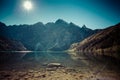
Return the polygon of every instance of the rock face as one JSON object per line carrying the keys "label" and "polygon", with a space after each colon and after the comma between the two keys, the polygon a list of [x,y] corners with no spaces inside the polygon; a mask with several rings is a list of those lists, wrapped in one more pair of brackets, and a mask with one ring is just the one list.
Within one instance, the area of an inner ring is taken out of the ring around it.
{"label": "rock face", "polygon": [[24,44],[27,48],[27,49],[32,50],[44,50],[42,51],[51,50],[56,50],[60,51],[65,50],[69,48],[71,44],[78,42],[79,42],[89,36],[93,34],[98,32],[100,30],[92,30],[86,27],[85,28],[85,24],[83,27],[80,27],[72,23],[68,23],[60,19],[58,19],[55,23],[51,22],[47,23],[48,24],[44,24],[40,22],[37,23],[32,25],[18,25],[6,26],[5,24],[1,23],[0,28],[0,35],[7,37],[7,38],[19,41]]}
{"label": "rock face", "polygon": [[110,56],[117,58],[119,58],[120,56],[119,51],[120,53],[120,23],[114,26],[109,27],[101,31],[100,32],[93,35],[83,40],[82,42],[74,44],[71,46],[70,50],[84,52],[93,52],[99,55],[103,55]]}
{"label": "rock face", "polygon": [[57,67],[63,67],[63,65],[59,63],[50,63],[46,66],[50,68]]}
{"label": "rock face", "polygon": [[21,42],[16,41],[8,39],[1,37],[0,38],[0,51],[26,51],[27,50]]}

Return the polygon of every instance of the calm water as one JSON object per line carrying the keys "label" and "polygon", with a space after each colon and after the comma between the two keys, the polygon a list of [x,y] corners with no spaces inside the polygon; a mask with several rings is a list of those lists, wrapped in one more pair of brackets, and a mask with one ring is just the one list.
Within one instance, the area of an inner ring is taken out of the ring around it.
{"label": "calm water", "polygon": [[[39,52],[36,51],[32,52],[1,52],[0,55],[0,69],[20,69],[37,68],[44,67],[45,64],[54,63],[60,63],[64,66],[66,67],[79,68],[88,68],[92,69],[93,67],[100,68],[105,67],[103,66],[108,66],[108,62],[109,64],[110,60],[104,60],[104,58],[100,59],[99,57],[99,59],[91,55],[87,55],[83,53],[75,53],[59,52]],[[78,54],[79,54],[80,55],[76,55]]]}

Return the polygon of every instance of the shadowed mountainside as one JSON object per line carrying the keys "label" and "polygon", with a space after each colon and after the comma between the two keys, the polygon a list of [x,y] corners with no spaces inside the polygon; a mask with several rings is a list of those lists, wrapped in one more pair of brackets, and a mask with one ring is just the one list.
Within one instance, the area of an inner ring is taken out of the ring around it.
{"label": "shadowed mountainside", "polygon": [[0,38],[0,51],[23,51],[27,50],[22,43],[17,41],[11,40],[1,37]]}
{"label": "shadowed mountainside", "polygon": [[98,55],[103,55],[110,56],[118,58],[120,57],[119,51],[120,53],[120,22],[119,24],[109,27],[89,37],[83,40],[82,42],[73,44],[70,49],[70,50],[78,52],[90,52],[90,53],[92,52],[97,54]]}
{"label": "shadowed mountainside", "polygon": [[0,35],[6,37],[6,38],[19,41],[24,44],[25,47],[29,50],[39,50],[43,51],[50,50],[55,50],[59,51],[66,50],[70,47],[71,44],[82,41],[82,40],[91,35],[98,32],[100,30],[93,30],[88,28],[84,25],[83,27],[80,27],[76,25],[71,22],[72,23],[68,23],[60,19],[58,19],[55,23],[51,22],[50,22],[46,24],[41,23],[43,22],[39,22],[35,24],[31,25],[18,25],[6,26],[5,24],[1,23],[0,24]]}

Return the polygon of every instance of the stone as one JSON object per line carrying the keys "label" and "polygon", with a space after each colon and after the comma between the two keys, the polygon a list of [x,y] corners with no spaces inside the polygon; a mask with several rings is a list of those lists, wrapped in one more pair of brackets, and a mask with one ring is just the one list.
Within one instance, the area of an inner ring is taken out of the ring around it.
{"label": "stone", "polygon": [[50,67],[50,68],[54,67],[59,68],[59,67],[63,67],[63,65],[59,63],[50,63],[46,65],[48,66],[46,67]]}
{"label": "stone", "polygon": [[45,78],[47,76],[44,74],[40,76],[43,78]]}

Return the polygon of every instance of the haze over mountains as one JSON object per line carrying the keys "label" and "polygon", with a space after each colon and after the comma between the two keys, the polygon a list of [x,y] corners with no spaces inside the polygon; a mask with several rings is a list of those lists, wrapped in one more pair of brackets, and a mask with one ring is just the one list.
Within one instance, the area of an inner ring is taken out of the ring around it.
{"label": "haze over mountains", "polygon": [[0,23],[0,36],[2,36],[11,40],[15,40],[21,42],[27,49],[28,50],[35,50],[40,51],[55,50],[60,51],[67,50],[70,46],[71,44],[82,41],[84,39],[100,31],[101,30],[94,30],[87,28],[84,24],[83,27],[80,27],[71,22],[72,23],[67,23],[67,22],[61,19],[59,19],[54,23],[55,22],[50,22],[46,24],[44,24],[41,22],[35,23],[37,24],[29,25],[17,25],[7,26],[3,23]]}

